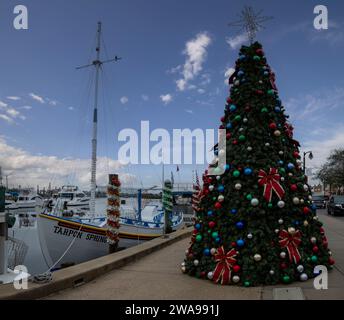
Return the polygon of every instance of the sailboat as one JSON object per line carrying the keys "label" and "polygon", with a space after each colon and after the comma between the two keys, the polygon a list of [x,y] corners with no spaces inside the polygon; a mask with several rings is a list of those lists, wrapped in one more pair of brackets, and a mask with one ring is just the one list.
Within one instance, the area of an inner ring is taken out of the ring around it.
{"label": "sailboat", "polygon": [[[80,263],[108,254],[109,250],[106,233],[107,229],[107,219],[105,211],[98,215],[96,211],[95,201],[96,195],[97,145],[98,111],[98,92],[99,74],[104,63],[120,61],[118,60],[122,59],[116,56],[113,60],[100,61],[102,23],[98,22],[97,36],[96,59],[90,64],[79,68],[94,66],[96,70],[95,87],[95,99],[93,117],[92,149],[91,172],[91,187],[89,207],[89,211],[85,214],[85,212],[64,210],[58,200],[53,210],[45,210],[38,215],[38,233],[43,255],[46,262],[50,269],[59,268]],[[161,204],[157,203],[150,203],[142,209],[142,189],[138,189],[138,209],[136,210],[121,206],[121,212],[119,234],[119,247],[126,248],[159,237],[164,233],[164,213]],[[172,230],[177,230],[183,226],[183,214],[170,215]]]}

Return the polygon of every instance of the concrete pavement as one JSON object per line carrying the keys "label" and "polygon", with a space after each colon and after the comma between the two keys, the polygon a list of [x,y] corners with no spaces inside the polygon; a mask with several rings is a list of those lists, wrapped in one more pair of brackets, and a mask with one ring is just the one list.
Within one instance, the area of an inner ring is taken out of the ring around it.
{"label": "concrete pavement", "polygon": [[45,299],[122,299],[126,300],[139,299],[158,299],[169,300],[184,299],[199,300],[208,299],[215,300],[252,299],[256,300],[265,299],[273,299],[273,288],[286,288],[301,287],[304,299],[344,299],[344,217],[337,217],[327,216],[325,211],[319,211],[320,220],[324,222],[327,236],[336,261],[336,266],[329,274],[329,289],[320,291],[313,288],[313,280],[294,283],[288,286],[275,286],[247,288],[232,286],[220,286],[207,281],[198,279],[182,274],[180,270],[180,264],[183,260],[185,250],[188,246],[189,239],[184,239],[149,255],[137,261],[110,272],[95,280],[82,286],[73,289],[69,289],[50,296]]}

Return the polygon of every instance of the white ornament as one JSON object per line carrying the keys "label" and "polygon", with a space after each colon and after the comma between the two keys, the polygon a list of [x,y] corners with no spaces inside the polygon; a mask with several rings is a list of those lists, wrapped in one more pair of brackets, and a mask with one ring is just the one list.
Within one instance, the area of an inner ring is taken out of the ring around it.
{"label": "white ornament", "polygon": [[300,203],[300,199],[298,197],[294,197],[293,199],[293,203],[296,205],[298,205]]}
{"label": "white ornament", "polygon": [[234,283],[238,283],[240,281],[240,277],[236,275],[234,276],[233,276],[232,280]]}
{"label": "white ornament", "polygon": [[199,265],[199,261],[198,260],[194,260],[194,263],[193,261],[194,266],[198,266]]}
{"label": "white ornament", "polygon": [[285,252],[281,252],[280,255],[281,258],[284,259],[286,258],[286,253]]}
{"label": "white ornament", "polygon": [[182,267],[181,268],[182,272],[185,273],[186,271],[186,267],[184,266]]}
{"label": "white ornament", "polygon": [[288,233],[292,235],[295,234],[296,231],[294,227],[289,227],[288,229]]}
{"label": "white ornament", "polygon": [[214,248],[213,247],[210,251],[211,254],[214,255],[216,254],[217,250]]}
{"label": "white ornament", "polygon": [[244,129],[245,128],[239,128],[239,132],[242,132]]}
{"label": "white ornament", "polygon": [[214,186],[213,185],[209,185],[209,188],[208,186],[209,191],[213,191],[214,190]]}
{"label": "white ornament", "polygon": [[283,222],[283,219],[279,219],[278,222],[279,224],[283,224],[284,220]]}
{"label": "white ornament", "polygon": [[300,166],[302,165],[302,161],[298,159],[297,161],[296,159],[296,163],[299,167]]}
{"label": "white ornament", "polygon": [[313,199],[311,195],[310,194],[308,198],[311,202],[312,200]]}
{"label": "white ornament", "polygon": [[221,179],[221,176],[216,176],[216,179],[219,180]]}
{"label": "white ornament", "polygon": [[293,175],[294,174],[290,172],[289,174],[288,172],[288,176],[292,177]]}
{"label": "white ornament", "polygon": [[318,216],[314,216],[313,219],[313,220],[317,220],[316,221],[320,218]]}
{"label": "white ornament", "polygon": [[318,240],[314,237],[311,237],[310,241],[311,239],[311,243],[315,244],[317,241]]}
{"label": "white ornament", "polygon": [[212,280],[213,278],[213,272],[208,272],[207,276],[209,280]]}
{"label": "white ornament", "polygon": [[246,119],[245,117],[243,120],[244,123],[247,123],[248,121],[247,117]]}
{"label": "white ornament", "polygon": [[265,146],[268,147],[270,146],[270,143],[266,143]]}
{"label": "white ornament", "polygon": [[282,177],[279,179],[283,182],[286,180],[284,179],[286,178]]}
{"label": "white ornament", "polygon": [[237,183],[236,185],[235,183],[235,188],[236,190],[240,190],[242,187],[243,186],[239,183]]}
{"label": "white ornament", "polygon": [[305,220],[304,223],[303,223],[305,227],[307,227],[309,223],[307,222],[309,221]]}
{"label": "white ornament", "polygon": [[279,155],[283,155],[285,153],[283,151],[279,151]]}
{"label": "white ornament", "polygon": [[254,197],[251,201],[251,205],[254,206],[258,206],[259,204],[259,200],[255,198]]}
{"label": "white ornament", "polygon": [[300,280],[303,281],[307,281],[308,279],[308,278],[307,274],[303,273],[300,275]]}
{"label": "white ornament", "polygon": [[251,152],[253,149],[253,148],[249,146],[248,148],[247,146],[247,151]]}
{"label": "white ornament", "polygon": [[303,265],[299,265],[298,267],[297,265],[297,270],[300,274],[301,273],[305,270],[304,269]]}
{"label": "white ornament", "polygon": [[274,133],[275,136],[278,137],[282,134],[281,133],[279,130],[276,130]]}
{"label": "white ornament", "polygon": [[300,199],[300,203],[303,204],[304,204],[304,199]]}
{"label": "white ornament", "polygon": [[237,79],[234,83],[234,85],[239,86],[240,85],[240,81],[238,80]]}
{"label": "white ornament", "polygon": [[275,233],[277,234],[281,231],[279,229],[275,229]]}
{"label": "white ornament", "polygon": [[254,256],[254,260],[257,262],[261,261],[262,258],[260,254],[255,254]]}
{"label": "white ornament", "polygon": [[181,265],[182,267],[186,265],[185,262],[182,262]]}
{"label": "white ornament", "polygon": [[274,275],[275,273],[275,271],[274,270],[270,270],[269,273],[270,275]]}
{"label": "white ornament", "polygon": [[283,201],[279,201],[277,204],[279,208],[283,208],[285,206],[285,202]]}
{"label": "white ornament", "polygon": [[219,202],[223,202],[224,201],[224,197],[225,196],[222,195],[218,196],[218,200]]}
{"label": "white ornament", "polygon": [[253,236],[250,232],[247,236],[248,239],[252,239],[253,237]]}

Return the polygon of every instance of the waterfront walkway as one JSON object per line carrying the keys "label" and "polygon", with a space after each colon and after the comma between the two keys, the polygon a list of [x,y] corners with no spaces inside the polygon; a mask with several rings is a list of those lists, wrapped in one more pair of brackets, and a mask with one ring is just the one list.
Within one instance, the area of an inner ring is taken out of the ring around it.
{"label": "waterfront walkway", "polygon": [[[79,287],[62,291],[47,297],[47,299],[122,299],[126,300],[139,299],[161,299],[165,300],[184,299],[210,299],[219,300],[224,299],[228,300],[237,299],[272,299],[277,297],[292,298],[301,298],[291,289],[287,294],[284,289],[279,295],[273,286],[263,287],[247,288],[232,286],[218,286],[209,281],[197,279],[183,274],[180,270],[180,264],[183,260],[185,250],[188,246],[189,239],[183,239],[165,248],[150,254],[143,258],[104,275],[91,282]],[[318,214],[325,224],[325,228],[331,249],[334,253],[336,264],[334,270],[330,272],[328,290],[314,290],[312,280],[303,283],[299,282],[286,286],[281,285],[277,288],[289,289],[297,287],[296,293],[300,293],[306,299],[344,299],[344,217],[337,217],[327,216],[324,210]]]}

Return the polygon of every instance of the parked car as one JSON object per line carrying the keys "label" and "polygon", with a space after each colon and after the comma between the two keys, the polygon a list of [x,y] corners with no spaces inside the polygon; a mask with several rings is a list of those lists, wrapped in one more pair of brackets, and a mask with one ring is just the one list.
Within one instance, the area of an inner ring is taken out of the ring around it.
{"label": "parked car", "polygon": [[327,206],[327,210],[328,214],[331,214],[335,216],[338,215],[344,215],[344,196],[342,195],[333,195],[335,196],[331,196]]}
{"label": "parked car", "polygon": [[313,204],[315,204],[316,208],[319,209],[325,209],[326,207],[326,201],[325,196],[321,195],[316,195],[312,197]]}

